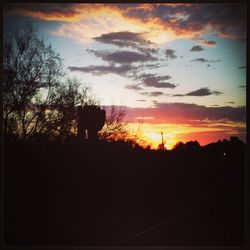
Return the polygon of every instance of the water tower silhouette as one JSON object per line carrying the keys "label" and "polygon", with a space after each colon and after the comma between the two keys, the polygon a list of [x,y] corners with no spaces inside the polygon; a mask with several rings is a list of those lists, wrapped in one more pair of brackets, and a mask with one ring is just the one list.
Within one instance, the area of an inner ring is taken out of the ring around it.
{"label": "water tower silhouette", "polygon": [[84,106],[77,106],[78,123],[77,126],[77,135],[80,140],[89,141],[97,141],[98,139],[98,131],[101,130],[104,125],[106,118],[106,112],[99,107],[95,105],[88,105]]}

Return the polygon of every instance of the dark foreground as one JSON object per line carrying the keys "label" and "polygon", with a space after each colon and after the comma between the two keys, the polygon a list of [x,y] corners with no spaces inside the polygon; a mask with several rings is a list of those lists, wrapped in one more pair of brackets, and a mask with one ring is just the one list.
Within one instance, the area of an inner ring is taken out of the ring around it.
{"label": "dark foreground", "polygon": [[138,148],[133,149],[127,145],[118,143],[100,143],[96,145],[88,145],[72,143],[62,146],[52,143],[44,145],[37,143],[5,143],[4,188],[4,236],[6,245],[49,245],[152,246],[229,246],[244,245],[244,144],[237,140],[217,143],[201,148],[192,148],[174,151],[158,151],[142,150]]}

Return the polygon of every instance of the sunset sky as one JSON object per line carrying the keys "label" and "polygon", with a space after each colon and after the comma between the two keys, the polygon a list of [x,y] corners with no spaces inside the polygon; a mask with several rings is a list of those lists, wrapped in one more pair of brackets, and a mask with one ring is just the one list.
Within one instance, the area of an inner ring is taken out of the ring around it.
{"label": "sunset sky", "polygon": [[27,22],[31,22],[38,31],[52,46],[61,56],[68,75],[77,77],[87,86],[91,87],[94,95],[100,102],[101,106],[117,105],[126,107],[127,112],[125,120],[133,133],[138,133],[143,140],[155,147],[161,142],[160,132],[163,132],[167,148],[171,148],[178,141],[198,140],[203,145],[232,136],[238,136],[245,142],[246,118],[245,112],[246,104],[246,6],[242,4],[172,4],[61,4],[48,3],[28,4],[5,4],[4,11],[4,32],[17,27],[23,27]]}

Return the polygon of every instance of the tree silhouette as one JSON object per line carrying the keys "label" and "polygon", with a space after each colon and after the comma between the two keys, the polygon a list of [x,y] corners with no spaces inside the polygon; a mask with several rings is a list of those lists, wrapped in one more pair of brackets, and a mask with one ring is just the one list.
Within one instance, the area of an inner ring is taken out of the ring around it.
{"label": "tree silhouette", "polygon": [[62,79],[65,75],[63,68],[62,61],[59,55],[52,49],[51,45],[47,45],[42,37],[40,38],[31,26],[15,31],[4,36],[4,55],[3,59],[4,79],[3,111],[4,131],[5,136],[15,135],[21,139],[27,140],[41,135],[45,135],[50,137],[59,136],[62,140],[76,130],[76,106],[88,103],[94,103],[89,96],[89,89],[85,87],[80,91],[80,82],[75,79]]}
{"label": "tree silhouette", "polygon": [[184,143],[180,141],[181,142],[176,143],[173,148],[174,150],[181,151],[185,149],[185,144]]}
{"label": "tree silhouette", "polygon": [[126,112],[125,108],[121,107],[118,108],[113,105],[111,108],[106,110],[106,121],[104,126],[102,130],[99,132],[100,138],[109,141],[116,140],[120,140],[125,141],[130,139],[130,137],[128,131],[126,127],[126,123],[123,120],[126,114]]}
{"label": "tree silhouette", "polygon": [[198,141],[194,140],[196,141],[189,141],[185,143],[181,142],[176,143],[173,148],[173,150],[178,151],[185,151],[183,150],[190,152],[194,152],[200,149],[201,147]]}

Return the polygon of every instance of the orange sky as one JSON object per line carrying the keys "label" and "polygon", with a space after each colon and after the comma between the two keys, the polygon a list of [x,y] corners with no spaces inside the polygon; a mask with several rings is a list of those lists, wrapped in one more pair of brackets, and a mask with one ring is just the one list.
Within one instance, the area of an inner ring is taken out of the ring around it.
{"label": "orange sky", "polygon": [[127,127],[131,133],[137,136],[143,140],[138,140],[141,146],[145,146],[149,145],[155,150],[162,141],[161,134],[162,131],[164,140],[167,149],[172,149],[175,144],[181,141],[184,142],[195,140],[199,141],[200,145],[205,145],[219,140],[228,139],[232,136],[237,136],[241,137],[240,132],[235,128],[239,128],[245,129],[245,123],[231,123],[226,127],[221,128],[217,126],[206,125],[195,127],[189,124],[168,124],[153,124],[145,122],[141,122],[139,123],[128,123]]}

